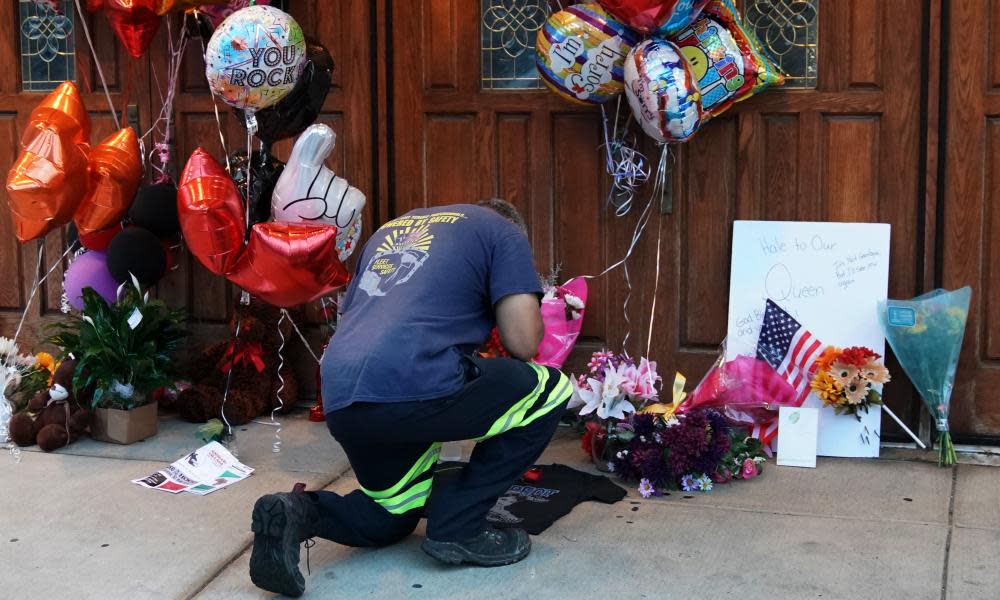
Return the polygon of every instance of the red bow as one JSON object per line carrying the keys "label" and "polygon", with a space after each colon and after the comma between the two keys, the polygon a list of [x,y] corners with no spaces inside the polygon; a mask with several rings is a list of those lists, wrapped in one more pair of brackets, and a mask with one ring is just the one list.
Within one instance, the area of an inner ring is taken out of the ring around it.
{"label": "red bow", "polygon": [[239,349],[234,358],[234,343],[230,342],[220,364],[220,368],[222,372],[227,373],[235,366],[241,363],[245,365],[253,365],[259,373],[263,371],[265,366],[263,359],[263,350],[260,342],[255,342],[247,344],[241,344]]}

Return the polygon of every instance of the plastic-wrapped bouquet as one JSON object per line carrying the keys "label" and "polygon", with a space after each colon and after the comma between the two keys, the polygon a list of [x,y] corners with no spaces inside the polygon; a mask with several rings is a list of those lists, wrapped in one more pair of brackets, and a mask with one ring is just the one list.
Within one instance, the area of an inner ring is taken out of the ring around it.
{"label": "plastic-wrapped bouquet", "polygon": [[12,415],[23,408],[34,394],[49,387],[52,375],[56,366],[52,357],[46,353],[40,353],[34,356],[20,354],[19,348],[15,342],[5,337],[0,337],[0,444],[6,443],[8,436],[8,424]]}
{"label": "plastic-wrapped bouquet", "polygon": [[949,431],[948,421],[951,395],[965,331],[972,291],[969,286],[953,291],[937,290],[910,300],[890,300],[880,304],[879,314],[886,337],[900,364],[915,386],[935,421],[939,434],[939,464],[946,467],[955,464],[956,458],[954,447]]}

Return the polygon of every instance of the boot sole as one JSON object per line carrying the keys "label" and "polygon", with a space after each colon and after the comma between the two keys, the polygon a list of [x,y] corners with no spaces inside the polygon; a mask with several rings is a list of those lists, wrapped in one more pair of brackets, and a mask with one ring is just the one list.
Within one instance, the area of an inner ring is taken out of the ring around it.
{"label": "boot sole", "polygon": [[[286,512],[293,509],[281,496],[269,495],[258,499],[253,509],[251,529],[255,535],[249,567],[251,579],[256,586],[268,591],[292,597],[299,597],[304,593],[305,585],[304,579],[298,568],[297,553],[299,542],[287,526],[289,518]],[[297,550],[293,554],[291,548]]]}
{"label": "boot sole", "polygon": [[504,566],[516,563],[527,557],[531,549],[530,543],[524,550],[513,555],[492,556],[473,553],[460,544],[453,542],[442,542],[425,539],[421,546],[423,552],[444,563],[453,565],[468,564],[484,567],[495,567]]}

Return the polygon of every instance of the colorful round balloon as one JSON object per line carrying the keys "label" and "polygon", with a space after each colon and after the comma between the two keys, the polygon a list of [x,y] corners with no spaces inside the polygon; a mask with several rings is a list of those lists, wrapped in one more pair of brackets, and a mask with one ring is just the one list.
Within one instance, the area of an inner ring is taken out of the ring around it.
{"label": "colorful round balloon", "polygon": [[624,83],[623,64],[628,53],[638,40],[637,34],[615,19],[597,3],[585,3],[571,6],[552,15],[538,33],[536,44],[537,68],[544,82],[559,96],[578,103],[600,104],[608,101],[622,92]]}
{"label": "colorful round balloon", "polygon": [[674,143],[686,141],[697,131],[701,120],[700,94],[689,67],[679,48],[669,41],[652,38],[645,41],[634,48],[627,58],[625,66],[626,94],[635,117],[647,134],[660,143]]}
{"label": "colorful round balloon", "polygon": [[293,89],[306,64],[305,41],[301,27],[289,14],[270,6],[252,6],[233,13],[214,32],[206,49],[206,76],[212,89],[228,104],[251,112],[276,104]]}

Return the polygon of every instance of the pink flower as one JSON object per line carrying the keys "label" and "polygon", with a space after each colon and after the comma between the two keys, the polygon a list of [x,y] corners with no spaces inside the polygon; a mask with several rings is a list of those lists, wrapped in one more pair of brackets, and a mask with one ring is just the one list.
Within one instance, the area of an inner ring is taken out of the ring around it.
{"label": "pink flower", "polygon": [[756,477],[759,473],[758,467],[755,462],[751,458],[747,458],[743,463],[742,468],[740,474],[743,479],[750,479]]}
{"label": "pink flower", "polygon": [[624,378],[623,389],[629,396],[646,401],[654,399],[658,397],[657,383],[661,382],[661,378],[656,371],[656,363],[642,358],[638,367],[631,364],[624,367],[623,374]]}

